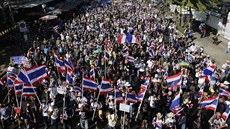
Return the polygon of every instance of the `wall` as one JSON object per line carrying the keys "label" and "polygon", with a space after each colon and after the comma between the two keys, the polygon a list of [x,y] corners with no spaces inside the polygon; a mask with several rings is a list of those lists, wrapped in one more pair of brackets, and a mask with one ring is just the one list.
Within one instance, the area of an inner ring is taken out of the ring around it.
{"label": "wall", "polygon": [[[216,29],[218,32],[220,34],[229,40],[230,40],[230,12],[228,15],[228,23],[226,25],[222,24],[223,18],[222,19],[219,15],[212,12],[210,12],[210,15],[207,21],[206,22],[207,25],[211,26],[211,27]],[[207,14],[207,13],[195,10],[192,10],[193,16],[194,19],[200,21],[206,20]],[[180,7],[176,5],[170,5],[170,9],[173,13],[177,7],[178,8],[178,12]],[[190,13],[187,11],[182,9],[183,14]]]}

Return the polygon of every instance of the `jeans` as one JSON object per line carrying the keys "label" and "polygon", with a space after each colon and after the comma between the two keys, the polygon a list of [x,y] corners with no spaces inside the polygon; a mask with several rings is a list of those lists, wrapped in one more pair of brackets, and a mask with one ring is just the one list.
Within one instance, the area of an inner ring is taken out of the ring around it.
{"label": "jeans", "polygon": [[86,129],[88,129],[88,120],[86,119],[80,119],[80,122],[81,128]]}
{"label": "jeans", "polygon": [[108,129],[115,129],[115,127],[108,126]]}
{"label": "jeans", "polygon": [[186,123],[182,123],[184,124],[181,124],[181,129],[186,129]]}
{"label": "jeans", "polygon": [[58,118],[56,119],[52,119],[51,117],[51,124],[53,127],[54,125],[56,129],[58,128]]}

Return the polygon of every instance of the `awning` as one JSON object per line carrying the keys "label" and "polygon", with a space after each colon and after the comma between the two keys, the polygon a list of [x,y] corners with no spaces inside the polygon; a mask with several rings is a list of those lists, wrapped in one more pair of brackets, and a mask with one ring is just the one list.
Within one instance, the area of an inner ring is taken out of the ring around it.
{"label": "awning", "polygon": [[47,13],[48,14],[61,14],[62,12],[62,10],[60,9],[57,9],[53,10]]}
{"label": "awning", "polygon": [[68,0],[66,1],[64,3],[64,1],[56,5],[56,7],[62,10],[63,11],[67,11],[71,10],[75,8],[82,2],[84,1],[82,0]]}
{"label": "awning", "polygon": [[[48,2],[51,2],[55,0],[43,0],[43,1],[42,0],[36,0],[36,1],[29,2],[24,4],[25,4],[19,5],[19,8],[32,8],[40,5],[44,3],[48,3]],[[44,2],[43,2],[44,1]]]}
{"label": "awning", "polygon": [[58,17],[54,15],[47,15],[45,16],[39,18],[39,19],[44,21],[56,19]]}

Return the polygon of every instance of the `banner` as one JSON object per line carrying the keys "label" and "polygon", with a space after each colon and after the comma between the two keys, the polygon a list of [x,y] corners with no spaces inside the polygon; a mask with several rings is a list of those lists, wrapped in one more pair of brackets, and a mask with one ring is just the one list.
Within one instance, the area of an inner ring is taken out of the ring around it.
{"label": "banner", "polygon": [[11,62],[14,64],[20,64],[18,65],[23,64],[23,58],[24,60],[25,56],[14,56],[12,57],[11,58]]}

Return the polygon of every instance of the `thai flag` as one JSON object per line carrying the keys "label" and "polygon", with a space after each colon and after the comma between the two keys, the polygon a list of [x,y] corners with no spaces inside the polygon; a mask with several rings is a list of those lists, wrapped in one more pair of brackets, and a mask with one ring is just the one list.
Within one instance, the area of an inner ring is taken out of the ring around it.
{"label": "thai flag", "polygon": [[124,42],[133,43],[137,43],[138,45],[139,41],[138,38],[131,34],[126,34],[128,35],[120,35],[117,41],[119,43],[126,43]]}
{"label": "thai flag", "polygon": [[66,68],[67,72],[68,70],[73,76],[74,74],[73,70],[74,71],[73,69],[73,65],[71,61],[70,60],[70,59],[65,58],[64,60],[64,64]]}
{"label": "thai flag", "polygon": [[59,26],[57,25],[53,27],[54,30],[57,34],[58,32]]}
{"label": "thai flag", "polygon": [[163,55],[165,50],[165,47],[163,42],[162,48],[161,46],[160,51],[161,55]]}
{"label": "thai flag", "polygon": [[66,81],[68,85],[72,85],[73,82],[73,78],[72,73],[71,74],[68,70],[66,76]]}
{"label": "thai flag", "polygon": [[219,92],[221,96],[225,96],[228,97],[230,96],[230,92],[222,88],[220,88]]}
{"label": "thai flag", "polygon": [[174,112],[175,113],[177,113],[180,109],[180,93],[176,95],[172,101],[172,102],[170,106],[170,110]]}
{"label": "thai flag", "polygon": [[147,90],[147,89],[149,85],[150,78],[148,77],[146,78],[145,79],[144,85],[143,83],[141,86],[142,90],[143,88]]}
{"label": "thai flag", "polygon": [[31,82],[25,70],[23,69],[21,69],[18,75],[18,79],[22,82],[26,84],[31,84]]}
{"label": "thai flag", "polygon": [[123,57],[125,57],[129,56],[129,51],[125,51],[127,52],[123,52]]}
{"label": "thai flag", "polygon": [[105,40],[104,43],[104,47],[107,52],[108,50],[108,44],[109,44],[108,40]]}
{"label": "thai flag", "polygon": [[218,102],[219,97],[218,96],[214,96],[214,97],[206,99],[201,102],[201,107],[206,109],[207,110],[213,110],[213,111],[217,108]]}
{"label": "thai flag", "polygon": [[119,84],[118,86],[117,84],[117,88],[120,90],[122,90],[124,86],[123,84]]}
{"label": "thai flag", "polygon": [[129,49],[125,44],[122,49],[123,52],[129,50]]}
{"label": "thai flag", "polygon": [[211,79],[209,75],[200,74],[199,76],[199,80],[203,82],[204,81],[205,83],[205,80],[210,83]]}
{"label": "thai flag", "polygon": [[64,62],[60,59],[59,58],[55,52],[54,55],[55,64],[57,68],[58,72],[63,73],[67,72],[66,71]]}
{"label": "thai flag", "polygon": [[171,76],[167,77],[167,83],[169,90],[175,89],[181,86],[182,80],[182,72],[179,72],[178,74]]}
{"label": "thai flag", "polygon": [[122,83],[120,79],[118,80],[117,81],[117,87],[119,90],[123,89],[124,85]]}
{"label": "thai flag", "polygon": [[97,82],[89,78],[85,77],[84,77],[82,81],[83,87],[83,88],[88,90],[97,91],[98,86]]}
{"label": "thai flag", "polygon": [[127,58],[127,61],[132,62],[136,61],[135,60],[135,58],[131,56],[127,56],[126,60]]}
{"label": "thai flag", "polygon": [[115,89],[115,101],[117,104],[120,103],[124,102],[124,100],[122,96],[122,93],[117,89]]}
{"label": "thai flag", "polygon": [[137,102],[142,102],[144,98],[147,88],[147,86],[146,85],[142,85],[140,90],[136,97],[136,99],[139,101]]}
{"label": "thai flag", "polygon": [[148,50],[149,54],[151,57],[152,58],[154,58],[155,55],[153,49],[149,48]]}
{"label": "thai flag", "polygon": [[222,118],[226,121],[227,120],[230,113],[230,106],[228,106],[226,110],[222,115]]}
{"label": "thai flag", "polygon": [[155,43],[151,43],[150,48],[153,49],[157,46],[156,45]]}
{"label": "thai flag", "polygon": [[204,90],[204,86],[201,86],[198,93],[198,98],[201,98],[203,95]]}
{"label": "thai flag", "polygon": [[105,50],[104,55],[105,60],[107,60],[108,61],[110,56],[107,50],[106,52]]}
{"label": "thai flag", "polygon": [[126,102],[129,103],[136,103],[137,102],[136,95],[131,93],[127,93],[126,98]]}
{"label": "thai flag", "polygon": [[164,79],[167,79],[168,75],[168,72],[166,71],[163,76]]}
{"label": "thai flag", "polygon": [[110,80],[103,78],[101,83],[100,92],[99,90],[100,95],[108,94],[109,93],[113,91],[113,88],[111,87]]}
{"label": "thai flag", "polygon": [[26,73],[29,79],[30,83],[26,82],[24,83],[31,84],[33,85],[31,86],[35,86],[40,83],[43,79],[48,78],[48,76],[46,72],[46,68],[48,68],[44,65],[40,65],[42,66],[33,66],[35,67],[25,69],[26,71]]}
{"label": "thai flag", "polygon": [[55,64],[57,68],[58,72],[63,73],[67,72],[66,71],[64,63],[61,59],[60,60],[58,56],[54,51],[53,55],[54,55]]}
{"label": "thai flag", "polygon": [[23,83],[21,82],[16,78],[14,82],[14,86],[16,94],[18,94],[22,93],[23,85]]}
{"label": "thai flag", "polygon": [[97,58],[94,62],[94,66],[97,67],[99,63],[98,59]]}
{"label": "thai flag", "polygon": [[206,75],[213,75],[211,74],[215,71],[216,67],[215,65],[210,65],[212,66],[208,66],[205,70],[204,68],[203,74]]}
{"label": "thai flag", "polygon": [[30,86],[32,85],[24,84],[22,91],[22,96],[34,96],[36,93],[36,87]]}
{"label": "thai flag", "polygon": [[79,87],[75,86],[74,89],[75,92],[79,92],[82,93],[82,89]]}
{"label": "thai flag", "polygon": [[11,71],[7,71],[7,83],[8,87],[13,87],[14,85],[14,80],[16,79],[17,75]]}
{"label": "thai flag", "polygon": [[90,69],[89,74],[91,78],[95,78],[95,71],[92,67],[92,69]]}

